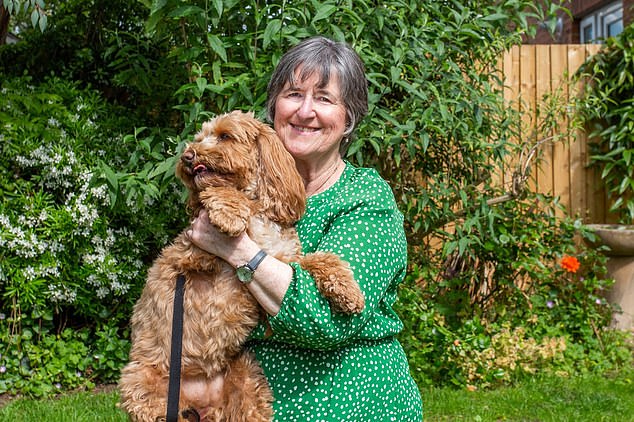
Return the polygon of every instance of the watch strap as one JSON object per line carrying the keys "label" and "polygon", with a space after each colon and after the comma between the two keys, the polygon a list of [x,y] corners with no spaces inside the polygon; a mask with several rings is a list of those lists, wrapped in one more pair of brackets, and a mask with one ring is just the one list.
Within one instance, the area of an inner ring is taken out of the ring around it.
{"label": "watch strap", "polygon": [[267,254],[261,249],[249,262],[236,268],[236,274],[239,281],[245,284],[251,283],[255,271]]}
{"label": "watch strap", "polygon": [[255,271],[260,264],[267,255],[267,254],[264,250],[260,250],[249,262],[244,265],[249,268],[251,271]]}

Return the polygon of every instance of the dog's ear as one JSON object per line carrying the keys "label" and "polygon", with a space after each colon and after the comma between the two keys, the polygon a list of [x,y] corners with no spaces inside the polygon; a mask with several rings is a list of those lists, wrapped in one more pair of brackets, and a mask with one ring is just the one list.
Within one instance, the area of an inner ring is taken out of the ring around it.
{"label": "dog's ear", "polygon": [[269,219],[278,222],[283,225],[292,225],[299,219],[305,210],[306,198],[303,181],[296,168],[294,160],[290,154],[284,147],[274,130],[266,124],[260,122],[260,129],[257,141],[260,155],[260,166],[258,178],[258,196],[263,206],[263,210]]}

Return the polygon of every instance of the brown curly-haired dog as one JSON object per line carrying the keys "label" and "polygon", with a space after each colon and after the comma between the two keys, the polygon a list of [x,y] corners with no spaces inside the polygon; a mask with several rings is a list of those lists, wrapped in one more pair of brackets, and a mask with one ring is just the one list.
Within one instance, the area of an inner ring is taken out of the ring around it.
{"label": "brown curly-haired dog", "polygon": [[[134,421],[152,422],[164,419],[166,414],[173,303],[176,279],[180,273],[185,276],[182,371],[180,397],[181,418],[197,413],[203,421],[269,421],[272,417],[272,394],[260,368],[251,353],[244,350],[243,345],[250,332],[263,316],[263,312],[246,287],[238,281],[234,268],[222,260],[195,247],[183,232],[162,253],[149,270],[147,283],[131,317],[132,344],[129,363],[123,368],[120,382],[121,406]],[[183,154],[175,172],[189,190],[189,204],[194,216],[202,206],[208,210],[210,221],[228,235],[238,235],[245,230],[268,254],[286,262],[296,261],[313,275],[320,291],[329,301],[334,312],[360,313],[364,306],[364,298],[347,265],[333,254],[321,253],[302,255],[294,224],[305,210],[305,195],[302,180],[295,168],[294,161],[270,127],[254,118],[252,114],[236,111],[207,121]],[[224,389],[214,397],[214,379],[220,374],[224,376]]]}

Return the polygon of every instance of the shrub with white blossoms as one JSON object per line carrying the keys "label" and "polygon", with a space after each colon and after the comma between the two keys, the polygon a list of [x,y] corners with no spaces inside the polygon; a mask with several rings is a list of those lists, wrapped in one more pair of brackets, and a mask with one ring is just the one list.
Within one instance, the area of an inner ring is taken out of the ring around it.
{"label": "shrub with white blossoms", "polygon": [[[113,378],[127,355],[125,331],[132,307],[144,283],[147,267],[161,248],[180,229],[185,217],[182,189],[172,180],[157,187],[141,173],[135,180],[115,180],[104,176],[103,169],[121,168],[120,174],[134,173],[134,169],[124,168],[132,160],[143,163],[143,154],[138,152],[137,139],[103,127],[132,132],[133,128],[110,121],[117,114],[108,112],[105,102],[91,91],[82,91],[67,82],[52,80],[37,86],[27,86],[28,78],[1,82],[0,109],[4,120],[0,128],[0,187],[3,199],[0,206],[0,307],[5,317],[0,320],[0,349],[9,351],[0,355],[0,393],[15,391],[28,392],[32,385],[37,385],[36,367],[49,365],[39,354],[31,352],[39,347],[52,348],[45,342],[56,342],[77,343],[77,350],[87,350],[91,341],[116,352],[116,356],[104,360],[102,350],[96,350],[86,359],[71,358],[78,366],[57,383],[66,389],[88,381],[84,375],[104,370]],[[159,200],[161,207],[149,206]],[[66,339],[59,339],[59,333],[65,333]],[[48,386],[56,391],[55,383]]]}
{"label": "shrub with white blossoms", "polygon": [[[137,146],[124,144],[120,133],[107,134],[95,123],[104,118],[98,114],[102,105],[99,98],[85,91],[52,95],[44,90],[56,88],[52,86],[28,88],[34,92],[30,99],[19,98],[19,92],[3,86],[4,108],[14,116],[2,129],[1,135],[9,153],[3,153],[3,179],[14,189],[0,211],[0,239],[3,281],[13,308],[23,310],[32,307],[75,305],[73,312],[91,317],[108,314],[135,285],[138,290],[144,279],[146,265],[152,258],[147,247],[148,236],[153,236],[152,242],[163,242],[171,237],[156,229],[156,224],[151,221],[153,198],[144,194],[140,206],[136,206],[135,195],[127,195],[122,208],[129,213],[126,217],[130,226],[121,220],[121,210],[112,210],[110,190],[105,178],[94,177],[106,159],[109,163],[126,163],[126,154],[132,154]],[[29,114],[39,109],[43,101],[48,113],[46,119]],[[176,205],[171,216],[178,216],[180,208]],[[65,85],[63,89],[76,91],[75,87]]]}

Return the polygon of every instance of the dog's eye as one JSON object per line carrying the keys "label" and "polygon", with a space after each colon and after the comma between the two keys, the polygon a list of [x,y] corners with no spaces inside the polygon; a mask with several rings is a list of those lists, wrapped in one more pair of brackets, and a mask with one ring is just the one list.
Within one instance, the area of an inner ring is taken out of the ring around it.
{"label": "dog's eye", "polygon": [[224,133],[220,133],[217,138],[219,142],[220,141],[226,141],[231,139],[231,135],[229,133],[223,132]]}

